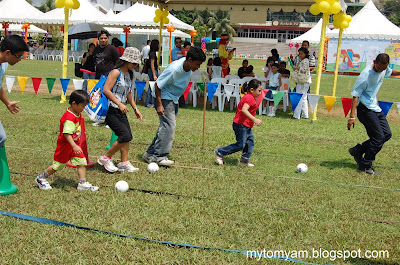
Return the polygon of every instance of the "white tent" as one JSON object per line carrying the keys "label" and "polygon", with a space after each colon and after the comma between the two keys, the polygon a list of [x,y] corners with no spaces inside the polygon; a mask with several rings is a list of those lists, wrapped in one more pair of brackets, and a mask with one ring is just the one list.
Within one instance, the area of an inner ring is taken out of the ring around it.
{"label": "white tent", "polygon": [[[301,42],[305,40],[309,41],[310,43],[314,43],[318,44],[320,43],[322,24],[322,17],[317,24],[312,28],[303,34],[291,40],[291,42]],[[326,33],[328,34],[331,30],[327,27],[326,28]]]}
{"label": "white tent", "polygon": [[32,23],[32,19],[37,17],[43,15],[43,12],[42,12],[31,5],[24,0],[4,0],[0,2],[0,23],[6,23],[4,22],[13,23]]}
{"label": "white tent", "polygon": [[[9,28],[6,30],[12,32],[13,34],[18,33],[18,35],[21,31],[25,31],[22,29],[21,30],[22,24],[9,24]],[[33,25],[30,25],[30,28],[28,29],[28,33],[40,33],[44,34],[48,32],[44,30],[37,27]],[[4,32],[4,29],[2,28],[0,28],[0,31],[3,32]]]}
{"label": "white tent", "polygon": [[[400,28],[391,22],[379,11],[371,0],[353,17],[348,28],[344,30],[343,34],[343,38],[362,39],[377,39],[396,40],[400,40]],[[339,29],[335,29],[328,34],[329,38],[330,37],[338,38]]]}
{"label": "white tent", "polygon": [[[132,27],[157,27],[160,25],[152,20],[155,16],[156,7],[141,4],[137,2],[129,8],[117,14],[112,18],[108,18],[108,20],[113,19],[102,24],[113,24],[121,26]],[[181,21],[172,15],[170,13],[168,16],[171,25],[172,23],[176,28],[190,30],[194,30],[194,27],[185,23]]]}
{"label": "white tent", "polygon": [[[145,29],[135,28],[131,28],[130,33],[128,34],[141,35],[154,35],[158,36],[159,34],[159,30],[157,29]],[[172,34],[172,36],[184,38],[190,38],[190,35],[179,30],[175,30]],[[121,28],[113,28],[105,27],[106,30],[111,34],[121,34],[123,33],[123,29]],[[165,36],[169,36],[169,32],[165,29],[162,30],[162,35]]]}

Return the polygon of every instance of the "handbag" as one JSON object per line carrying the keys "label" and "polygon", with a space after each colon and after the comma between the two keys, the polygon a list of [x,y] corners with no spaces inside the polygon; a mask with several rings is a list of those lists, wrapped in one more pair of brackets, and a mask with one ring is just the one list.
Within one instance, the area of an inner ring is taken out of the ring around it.
{"label": "handbag", "polygon": [[294,70],[296,71],[292,72],[291,77],[294,82],[302,84],[306,83],[310,83],[310,78],[309,74],[303,73],[302,73],[298,70]]}
{"label": "handbag", "polygon": [[83,72],[79,70],[83,67],[81,63],[75,63],[75,76],[81,78],[83,77]]}

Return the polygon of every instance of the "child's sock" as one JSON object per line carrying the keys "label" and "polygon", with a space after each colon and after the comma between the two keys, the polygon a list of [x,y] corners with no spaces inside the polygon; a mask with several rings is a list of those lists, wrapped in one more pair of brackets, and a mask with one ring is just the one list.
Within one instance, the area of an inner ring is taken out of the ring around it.
{"label": "child's sock", "polygon": [[83,179],[79,179],[79,183],[82,184],[86,182],[86,180],[84,177]]}

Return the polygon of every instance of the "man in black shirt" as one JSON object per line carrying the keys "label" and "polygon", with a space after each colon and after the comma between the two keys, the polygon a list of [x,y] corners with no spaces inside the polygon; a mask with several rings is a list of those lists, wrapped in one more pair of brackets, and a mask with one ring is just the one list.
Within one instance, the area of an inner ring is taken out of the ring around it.
{"label": "man in black shirt", "polygon": [[94,53],[96,65],[96,79],[99,79],[103,75],[109,73],[115,66],[119,60],[120,55],[116,48],[112,45],[109,45],[108,41],[110,36],[109,32],[105,30],[101,30],[98,34],[99,45],[95,49]]}
{"label": "man in black shirt", "polygon": [[243,66],[238,69],[238,76],[241,78],[248,76],[252,76],[253,77],[255,76],[253,72],[253,67],[249,67],[248,64],[248,60],[243,60],[242,65]]}

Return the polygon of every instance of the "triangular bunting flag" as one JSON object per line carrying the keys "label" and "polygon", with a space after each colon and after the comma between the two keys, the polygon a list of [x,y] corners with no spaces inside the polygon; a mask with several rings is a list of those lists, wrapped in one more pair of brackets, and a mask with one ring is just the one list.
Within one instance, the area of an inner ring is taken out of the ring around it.
{"label": "triangular bunting flag", "polygon": [[145,86],[144,91],[148,91],[149,85],[149,81],[146,81],[146,85]]}
{"label": "triangular bunting flag", "polygon": [[379,106],[382,110],[384,113],[386,117],[388,113],[393,103],[393,102],[382,101],[378,101]]}
{"label": "triangular bunting flag", "polygon": [[66,93],[70,79],[68,78],[60,78],[60,80],[64,94],[66,94]]}
{"label": "triangular bunting flag", "polygon": [[292,107],[293,112],[296,108],[303,95],[304,94],[294,92],[290,92],[288,93],[289,95],[290,100]]}
{"label": "triangular bunting flag", "polygon": [[273,90],[272,93],[274,102],[274,106],[276,107],[282,99],[284,95],[285,91],[279,91]]}
{"label": "triangular bunting flag", "polygon": [[6,75],[5,77],[7,88],[9,93],[11,93],[12,88],[15,80],[15,76],[10,76]]}
{"label": "triangular bunting flag", "polygon": [[345,117],[346,117],[351,108],[352,100],[352,98],[341,98],[342,104],[342,105],[344,112]]}
{"label": "triangular bunting flag", "polygon": [[320,95],[310,94],[308,95],[308,99],[310,106],[311,112],[313,113],[317,106],[318,102],[320,98]]}
{"label": "triangular bunting flag", "polygon": [[55,78],[46,78],[48,89],[49,93],[51,94],[55,81]]}
{"label": "triangular bunting flag", "polygon": [[73,79],[73,83],[75,88],[75,90],[82,90],[84,79]]}
{"label": "triangular bunting flag", "polygon": [[190,81],[187,86],[183,94],[184,98],[185,102],[187,98],[191,88],[193,84],[193,83],[194,82]]}
{"label": "triangular bunting flag", "polygon": [[149,81],[149,85],[152,91],[154,90],[155,85],[155,81]]}
{"label": "triangular bunting flag", "polygon": [[197,82],[197,86],[199,89],[200,90],[204,93],[204,91],[205,83],[203,82]]}
{"label": "triangular bunting flag", "polygon": [[400,116],[400,102],[397,102],[397,105],[399,114]]}
{"label": "triangular bunting flag", "polygon": [[87,80],[88,84],[88,91],[91,91],[95,85],[96,85],[99,80],[95,79],[89,79]]}
{"label": "triangular bunting flag", "polygon": [[332,96],[324,96],[324,98],[328,112],[330,112],[333,106],[336,99],[336,97]]}
{"label": "triangular bunting flag", "polygon": [[224,85],[224,90],[226,97],[229,103],[229,101],[231,96],[235,88],[235,85],[225,84]]}
{"label": "triangular bunting flag", "polygon": [[257,107],[258,108],[262,102],[265,96],[269,90],[270,89],[262,89],[260,96],[258,97],[256,101]]}
{"label": "triangular bunting flag", "polygon": [[40,77],[31,77],[35,93],[36,95],[38,92],[38,90],[41,83],[42,78]]}
{"label": "triangular bunting flag", "polygon": [[138,94],[138,98],[141,99],[143,94],[143,92],[147,82],[145,81],[135,81],[136,89]]}
{"label": "triangular bunting flag", "polygon": [[25,77],[19,76],[17,77],[18,81],[22,94],[24,93],[25,88],[28,78],[29,77]]}
{"label": "triangular bunting flag", "polygon": [[213,97],[219,85],[220,84],[216,83],[207,82],[207,94],[210,104],[211,102]]}

